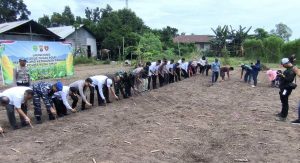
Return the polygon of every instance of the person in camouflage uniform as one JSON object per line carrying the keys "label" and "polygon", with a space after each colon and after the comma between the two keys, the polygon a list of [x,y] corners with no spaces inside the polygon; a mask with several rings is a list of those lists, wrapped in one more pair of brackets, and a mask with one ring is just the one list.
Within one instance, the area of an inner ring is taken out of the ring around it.
{"label": "person in camouflage uniform", "polygon": [[52,96],[55,92],[62,91],[63,85],[61,82],[58,82],[54,84],[43,82],[39,82],[32,85],[32,89],[34,93],[33,100],[34,110],[34,114],[36,118],[37,123],[41,123],[42,110],[41,109],[41,103],[40,99],[42,98],[42,99],[47,110],[49,116],[49,120],[54,120],[56,115],[56,112],[54,108],[53,107]]}
{"label": "person in camouflage uniform", "polygon": [[120,97],[120,93],[122,94],[123,98],[128,98],[128,97],[125,93],[124,91],[125,87],[124,77],[125,71],[119,71],[114,74],[109,74],[105,75],[107,76],[111,79],[113,80],[113,85],[115,90],[115,94],[119,97]]}

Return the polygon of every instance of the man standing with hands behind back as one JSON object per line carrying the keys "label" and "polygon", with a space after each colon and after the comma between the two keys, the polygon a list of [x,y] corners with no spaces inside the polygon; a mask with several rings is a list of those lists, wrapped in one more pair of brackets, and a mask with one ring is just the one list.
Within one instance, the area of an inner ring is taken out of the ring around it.
{"label": "man standing with hands behind back", "polygon": [[24,58],[20,58],[19,61],[19,66],[17,66],[14,70],[14,75],[15,81],[17,86],[25,86],[29,87],[30,85],[30,76],[28,67],[26,65],[27,60]]}

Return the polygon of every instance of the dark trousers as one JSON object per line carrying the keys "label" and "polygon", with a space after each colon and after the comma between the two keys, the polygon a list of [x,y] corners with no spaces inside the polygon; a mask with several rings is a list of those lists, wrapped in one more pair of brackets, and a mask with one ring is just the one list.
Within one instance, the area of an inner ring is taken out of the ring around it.
{"label": "dark trousers", "polygon": [[200,74],[204,74],[206,68],[205,67],[207,66],[203,66],[199,64],[198,66],[200,67],[200,71],[199,69]]}
{"label": "dark trousers", "polygon": [[184,79],[185,78],[188,78],[189,77],[188,72],[183,69],[181,69],[183,74]]}
{"label": "dark trousers", "polygon": [[254,86],[257,86],[257,82],[258,74],[252,74],[252,78],[253,80]]}
{"label": "dark trousers", "polygon": [[117,81],[114,85],[115,94],[116,94],[119,98],[121,93],[123,97],[123,98],[127,98],[127,97],[124,91],[124,87],[122,83],[121,82],[120,80],[118,83]]}
{"label": "dark trousers", "polygon": [[156,89],[157,87],[157,76],[156,75],[152,75],[152,85],[153,89]]}
{"label": "dark trousers", "polygon": [[175,82],[176,80],[176,82],[181,81],[181,69],[180,68],[176,68],[175,72],[176,74]]}
{"label": "dark trousers", "polygon": [[[77,104],[79,100],[77,96],[73,94],[70,95],[73,102],[72,103],[72,108],[76,108],[77,106]],[[90,92],[90,102],[93,106],[92,100],[94,95],[94,87],[90,86],[89,88]],[[82,100],[82,103],[81,110],[85,110],[86,109],[85,106],[86,104],[84,100]],[[80,94],[78,90],[77,92],[78,96]],[[87,88],[84,88],[84,92],[85,90]]]}
{"label": "dark trousers", "polygon": [[29,87],[31,85],[28,83],[18,83],[17,81],[16,85],[19,86],[24,86]]}
{"label": "dark trousers", "polygon": [[[108,88],[105,84],[102,89],[103,93],[104,96],[107,103],[111,102],[109,100],[109,93]],[[98,104],[99,106],[104,104],[104,101],[101,97],[99,91],[99,87],[97,86],[95,86],[95,90],[97,94]],[[93,95],[91,99],[92,103],[94,103],[94,91],[92,91],[93,93]]]}
{"label": "dark trousers", "polygon": [[207,65],[205,66],[206,76],[208,76],[208,73],[211,68],[211,65]]}
{"label": "dark trousers", "polygon": [[219,72],[212,72],[212,83],[218,82],[217,81],[219,76]]}
{"label": "dark trousers", "polygon": [[170,74],[166,73],[164,75],[164,85],[170,84],[169,83],[169,75]]}
{"label": "dark trousers", "polygon": [[57,114],[60,118],[61,117],[65,115],[67,115],[67,109],[62,100],[56,97],[54,98],[52,98],[52,100],[56,109]]}
{"label": "dark trousers", "polygon": [[164,84],[164,76],[160,74],[158,76],[159,78],[159,82],[161,88]]}
{"label": "dark trousers", "polygon": [[169,83],[174,83],[174,75],[171,73],[169,73]]}
{"label": "dark trousers", "polygon": [[280,99],[282,104],[282,108],[281,113],[280,112],[281,117],[286,118],[288,114],[289,106],[288,100],[290,95],[292,91],[293,90],[286,90],[285,96],[283,93],[284,93],[284,89],[280,89],[279,96],[280,94]]}
{"label": "dark trousers", "polygon": [[[17,129],[18,127],[16,120],[15,113],[15,109],[14,105],[10,105],[10,104],[6,106],[7,113],[8,119],[10,124],[13,129]],[[22,104],[21,107],[22,111],[27,115],[27,106],[24,104]],[[20,115],[21,125],[24,126],[26,125],[26,123],[25,119],[21,116]]]}
{"label": "dark trousers", "polygon": [[149,76],[147,77],[148,83],[148,90],[152,89],[151,88],[151,76]]}

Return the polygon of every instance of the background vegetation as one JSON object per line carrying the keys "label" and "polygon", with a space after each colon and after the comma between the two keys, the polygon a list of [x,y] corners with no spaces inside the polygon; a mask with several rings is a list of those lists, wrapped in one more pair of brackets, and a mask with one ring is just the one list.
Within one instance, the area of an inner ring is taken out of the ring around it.
{"label": "background vegetation", "polygon": [[[161,29],[152,29],[144,24],[143,20],[136,15],[132,10],[128,9],[113,10],[111,6],[107,5],[104,9],[98,7],[85,9],[85,17],[75,16],[69,6],[66,6],[60,14],[55,12],[50,15],[44,15],[38,19],[38,22],[46,27],[71,25],[78,29],[79,24],[83,24],[93,32],[96,36],[98,49],[110,49],[110,60],[117,60],[133,59],[146,60],[155,60],[164,58],[171,59],[178,59],[182,57],[190,59],[198,58],[203,55],[211,57],[222,57],[223,64],[234,64],[236,63],[232,57],[238,57],[238,60],[254,60],[259,59],[264,62],[279,63],[280,58],[289,56],[294,53],[300,59],[300,39],[289,41],[293,31],[286,25],[282,23],[276,24],[274,29],[269,32],[262,28],[254,29],[254,34],[248,34],[253,27],[244,27],[240,26],[235,29],[229,25],[220,26],[211,29],[215,36],[211,41],[212,48],[208,51],[197,51],[194,44],[178,44],[173,42],[173,38],[179,35],[178,29],[168,26]],[[21,20],[26,20],[31,13],[22,0],[0,0],[0,23]],[[93,59],[89,59],[83,56],[80,56],[74,59],[74,64],[81,64],[90,63],[94,64],[103,63]],[[109,57],[102,57],[103,60],[107,60]],[[105,61],[106,64],[111,61]],[[124,41],[124,50],[123,47],[123,39]],[[185,33],[181,33],[183,36]]]}

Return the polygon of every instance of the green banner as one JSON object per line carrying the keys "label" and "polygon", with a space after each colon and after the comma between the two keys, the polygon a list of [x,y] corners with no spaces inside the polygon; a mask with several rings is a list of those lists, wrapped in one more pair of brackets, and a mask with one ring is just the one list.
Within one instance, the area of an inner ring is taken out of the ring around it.
{"label": "green banner", "polygon": [[74,74],[73,57],[73,52],[71,44],[62,42],[51,42],[29,41],[0,41],[0,55],[2,76],[4,84],[8,85],[13,83],[14,81],[13,71],[16,66],[18,66],[20,58],[25,58],[27,61],[27,65],[30,71],[31,80],[35,80],[51,78],[60,78],[68,76],[72,76]]}

